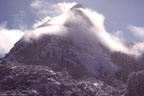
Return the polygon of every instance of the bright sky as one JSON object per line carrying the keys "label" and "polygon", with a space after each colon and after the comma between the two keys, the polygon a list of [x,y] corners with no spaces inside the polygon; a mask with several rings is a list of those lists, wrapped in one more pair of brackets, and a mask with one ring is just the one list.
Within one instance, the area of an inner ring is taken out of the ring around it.
{"label": "bright sky", "polygon": [[2,24],[6,23],[7,25],[6,27],[10,29],[21,29],[25,30],[26,29],[30,29],[32,25],[36,20],[40,20],[41,19],[47,15],[51,15],[51,11],[50,13],[48,9],[46,13],[47,14],[41,14],[41,16],[37,14],[38,8],[37,10],[33,8],[32,7],[32,3],[36,2],[37,1],[43,2],[43,10],[44,8],[46,9],[52,5],[53,3],[60,2],[78,2],[85,6],[86,7],[90,8],[98,12],[103,14],[106,19],[105,20],[105,26],[108,32],[110,32],[114,34],[123,39],[130,41],[140,40],[144,40],[142,37],[142,36],[137,35],[137,36],[133,33],[140,30],[142,34],[139,35],[144,35],[144,17],[144,11],[143,13],[144,7],[144,0],[0,0],[0,24]]}

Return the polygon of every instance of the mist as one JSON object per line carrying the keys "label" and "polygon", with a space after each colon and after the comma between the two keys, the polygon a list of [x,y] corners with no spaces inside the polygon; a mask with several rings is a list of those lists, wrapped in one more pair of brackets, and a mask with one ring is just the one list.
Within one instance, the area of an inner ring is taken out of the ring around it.
{"label": "mist", "polygon": [[4,57],[5,54],[9,52],[9,51],[14,45],[23,35],[24,33],[20,30],[16,29],[10,30],[6,28],[4,27],[6,26],[1,25],[0,28],[0,56],[3,57]]}
{"label": "mist", "polygon": [[[90,9],[81,7],[81,5],[74,2],[74,3],[69,3],[63,2],[64,3],[59,3],[54,5],[57,11],[62,13],[57,16],[44,18],[44,19],[40,21],[35,24],[36,26],[34,30],[32,30],[25,35],[26,40],[28,40],[28,38],[33,38],[37,39],[42,35],[47,34],[47,35],[51,34],[58,35],[64,35],[62,36],[69,34],[69,36],[71,36],[75,42],[86,41],[86,39],[90,41],[88,42],[94,42],[93,39],[89,39],[91,38],[95,38],[95,41],[99,42],[109,49],[113,52],[121,52],[127,54],[136,56],[140,56],[143,52],[143,47],[142,49],[143,43],[137,43],[130,48],[125,45],[121,40],[121,39],[113,35],[108,32],[107,31],[104,25],[104,22],[105,18],[102,14]],[[75,4],[75,7],[77,8],[72,8],[72,6]],[[70,5],[71,7],[69,7]],[[64,10],[65,9],[67,10]]]}

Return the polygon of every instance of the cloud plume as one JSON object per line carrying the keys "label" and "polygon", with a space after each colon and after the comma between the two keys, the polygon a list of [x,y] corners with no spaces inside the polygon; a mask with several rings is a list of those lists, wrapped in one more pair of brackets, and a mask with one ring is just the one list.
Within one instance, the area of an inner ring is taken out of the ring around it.
{"label": "cloud plume", "polygon": [[19,30],[16,29],[10,30],[4,27],[6,26],[2,24],[0,26],[0,54],[2,58],[8,51],[9,53],[9,51],[19,39],[23,36],[23,32]]}
{"label": "cloud plume", "polygon": [[69,10],[70,8],[76,4],[75,2],[69,3],[64,2],[60,3],[56,3],[54,4],[51,2],[46,1],[48,0],[34,0],[30,3],[30,7],[31,7],[33,11],[40,20],[46,17],[47,16],[53,16],[51,17],[55,16],[60,15],[60,14],[65,12]]}
{"label": "cloud plume", "polygon": [[[25,31],[24,38],[27,42],[28,41],[32,38],[37,39],[41,36],[46,34],[48,35],[50,34],[62,36],[70,36],[70,38],[72,38],[75,43],[81,44],[86,42],[91,43],[99,42],[100,43],[104,46],[109,49],[113,52],[117,51],[118,52],[122,52],[126,54],[132,55],[139,56],[144,52],[143,50],[144,48],[143,47],[144,43],[137,43],[130,47],[132,48],[127,47],[117,36],[113,35],[110,34],[105,28],[104,23],[105,17],[101,14],[93,10],[87,8],[83,8],[80,4],[75,3],[66,3],[66,2],[54,4],[49,6],[43,5],[44,4],[50,4],[43,0],[33,0],[35,1],[31,3],[31,7],[37,10],[38,14],[37,15],[41,17],[46,16],[44,19],[35,23],[33,29]],[[6,27],[1,26],[0,29],[0,44],[1,42],[0,50],[1,54],[5,54],[6,53],[13,47],[14,43],[18,40],[23,36],[23,32],[19,30],[11,30],[4,28]],[[133,28],[134,31],[134,29],[143,34],[143,32],[142,28]],[[48,11],[50,10],[54,10],[53,11],[54,16],[49,15],[52,11]]]}
{"label": "cloud plume", "polygon": [[[80,8],[77,6],[75,6],[79,8],[72,8],[73,6],[77,4],[78,3],[69,3],[63,2],[65,3],[59,3],[52,5],[52,8],[54,8],[54,12],[60,14],[57,16],[55,16],[48,19],[45,18],[45,19],[37,23],[41,24],[41,27],[36,28],[30,32],[27,32],[28,35],[24,37],[31,37],[31,34],[33,34],[32,36],[34,39],[34,36],[38,37],[43,34],[52,34],[59,35],[64,33],[65,34],[71,34],[74,39],[80,39],[84,38],[82,39],[87,39],[92,37],[90,36],[96,36],[91,38],[96,38],[98,42],[102,42],[101,43],[112,51],[119,51],[127,54],[134,55],[138,56],[139,55],[143,52],[141,48],[141,43],[133,45],[131,48],[128,48],[117,36],[113,35],[110,34],[105,28],[104,23],[105,17],[101,14],[97,12],[87,8]],[[39,0],[35,0],[38,2],[36,3],[34,3],[33,6],[36,7],[40,8],[42,2],[39,2]],[[143,34],[142,29],[140,28],[133,28],[134,31],[134,29],[136,30],[140,33]],[[78,42],[83,40],[76,40]],[[82,37],[83,35],[84,37]]]}
{"label": "cloud plume", "polygon": [[133,35],[144,40],[144,28],[143,27],[139,27],[130,25],[129,27],[128,25],[128,29],[133,33]]}

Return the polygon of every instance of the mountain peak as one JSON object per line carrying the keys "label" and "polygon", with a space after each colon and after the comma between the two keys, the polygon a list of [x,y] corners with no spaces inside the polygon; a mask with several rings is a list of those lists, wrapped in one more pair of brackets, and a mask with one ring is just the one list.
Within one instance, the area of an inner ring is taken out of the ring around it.
{"label": "mountain peak", "polygon": [[71,10],[79,8],[84,8],[83,5],[82,5],[79,3],[78,3],[72,7]]}

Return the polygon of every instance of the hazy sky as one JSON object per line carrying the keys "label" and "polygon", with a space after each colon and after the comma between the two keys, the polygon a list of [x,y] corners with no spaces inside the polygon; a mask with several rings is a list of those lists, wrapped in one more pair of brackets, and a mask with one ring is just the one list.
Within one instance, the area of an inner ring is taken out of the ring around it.
{"label": "hazy sky", "polygon": [[47,2],[43,5],[46,6],[43,8],[46,8],[50,6],[52,4],[58,2],[64,2],[62,1],[69,2],[78,2],[85,6],[86,7],[90,8],[104,15],[106,19],[105,20],[105,26],[108,32],[114,33],[114,34],[120,36],[118,37],[123,38],[126,40],[131,41],[140,40],[144,40],[142,36],[137,36],[132,32],[135,31],[135,32],[139,31],[141,32],[140,35],[144,35],[144,23],[143,25],[144,19],[144,11],[143,13],[144,7],[144,0],[0,0],[0,24],[2,24],[6,23],[7,25],[6,27],[9,29],[21,29],[25,30],[26,29],[30,29],[33,23],[37,20],[41,19],[47,15],[49,14],[43,14],[42,16],[38,16],[37,14],[38,12],[32,8],[31,4],[36,1],[42,1]]}

